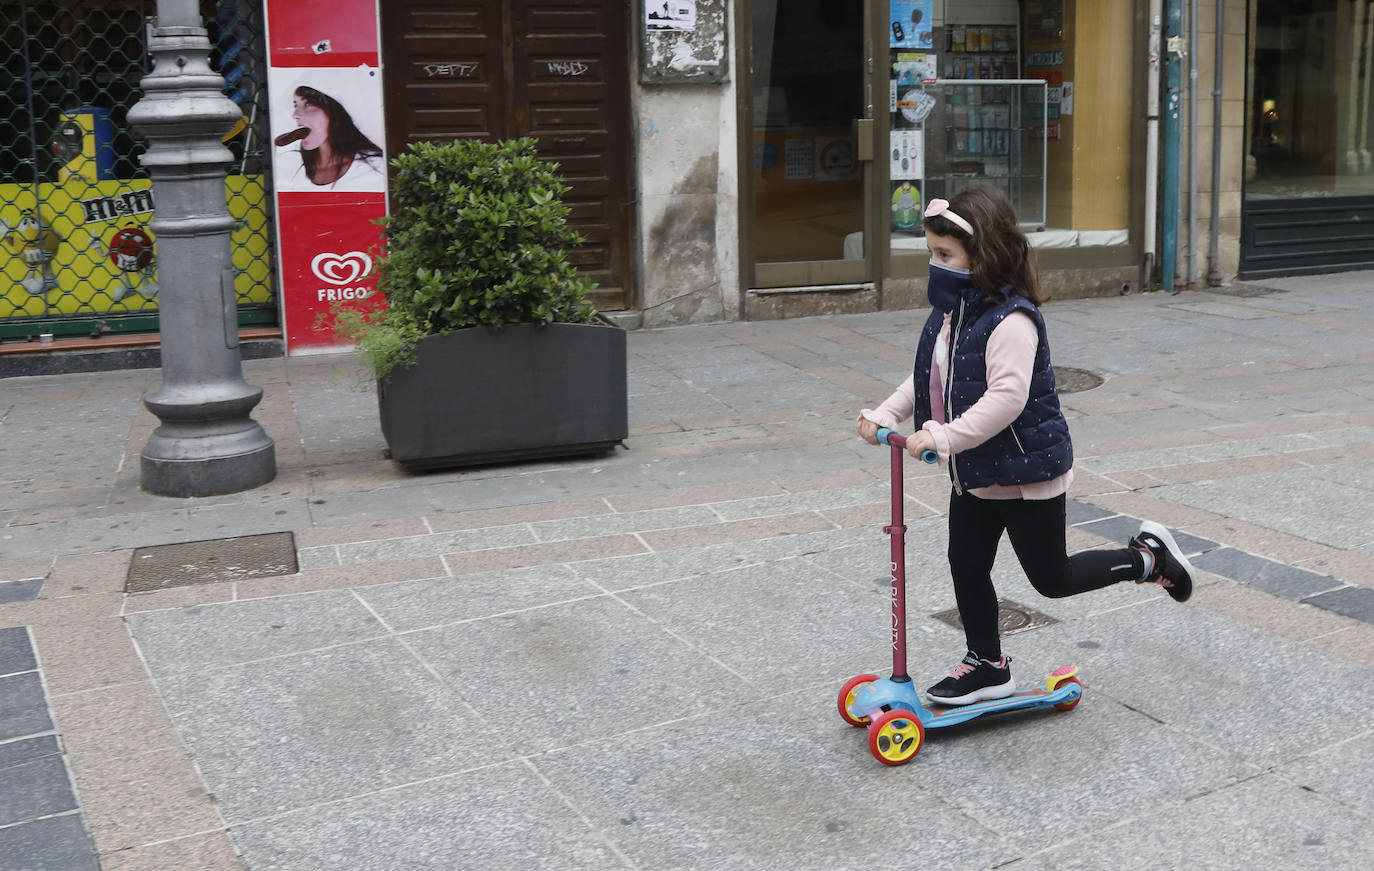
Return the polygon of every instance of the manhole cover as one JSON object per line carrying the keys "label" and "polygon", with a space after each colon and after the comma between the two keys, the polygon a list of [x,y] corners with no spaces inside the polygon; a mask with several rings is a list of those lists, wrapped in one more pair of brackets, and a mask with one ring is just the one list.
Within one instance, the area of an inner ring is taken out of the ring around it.
{"label": "manhole cover", "polygon": [[1070,393],[1086,391],[1101,386],[1105,380],[1099,375],[1090,371],[1078,368],[1053,366],[1056,390],[1060,393]]}
{"label": "manhole cover", "polygon": [[153,591],[176,587],[297,573],[298,569],[293,535],[289,532],[283,532],[141,548],[135,549],[124,590],[130,593]]}
{"label": "manhole cover", "polygon": [[[1056,619],[1028,607],[1003,599],[998,599],[999,632],[1004,635],[1028,631],[1057,623]],[[964,629],[957,608],[936,613],[931,616],[957,629]]]}

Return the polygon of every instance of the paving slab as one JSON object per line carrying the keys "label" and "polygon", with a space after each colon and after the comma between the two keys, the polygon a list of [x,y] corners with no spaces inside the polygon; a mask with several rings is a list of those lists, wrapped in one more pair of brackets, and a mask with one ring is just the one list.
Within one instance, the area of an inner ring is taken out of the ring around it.
{"label": "paving slab", "polygon": [[[1267,769],[1369,731],[1369,711],[1374,709],[1374,686],[1370,685],[1369,670],[1212,613],[1162,598],[1094,616],[1090,621],[1070,621],[1018,637],[1017,644],[1028,654],[1046,658],[1072,653],[1087,686],[1148,716],[1160,728],[1174,730]],[[1275,687],[1303,686],[1321,705],[1277,703]],[[1089,639],[1095,646],[1077,644]]]}
{"label": "paving slab", "polygon": [[1346,586],[1341,588],[1306,597],[1302,602],[1374,625],[1374,589],[1359,587]]}
{"label": "paving slab", "polygon": [[1296,600],[1343,586],[1342,582],[1332,577],[1253,555],[1226,546],[1190,559],[1195,567],[1241,582],[1274,595]]}
{"label": "paving slab", "polygon": [[46,697],[40,675],[34,671],[0,677],[0,741],[34,735],[52,730],[52,723],[48,713]]}
{"label": "paving slab", "polygon": [[[406,643],[489,722],[509,732],[521,753],[539,752],[703,712],[726,700],[746,697],[749,686],[744,679],[621,601],[603,596],[407,634]],[[525,720],[533,715],[539,724],[537,729],[525,728]]]}
{"label": "paving slab", "polygon": [[10,825],[77,809],[77,801],[68,778],[66,766],[59,754],[48,754],[29,762],[0,768],[0,827]]}
{"label": "paving slab", "polygon": [[1369,773],[1374,763],[1374,729],[1347,741],[1323,748],[1277,769],[1275,773],[1306,791],[1312,792],[1367,817],[1374,817],[1374,791],[1369,790]]}
{"label": "paving slab", "polygon": [[0,604],[21,601],[28,601],[38,597],[44,584],[44,578],[31,578],[4,582],[0,584]]}
{"label": "paving slab", "polygon": [[780,687],[817,675],[861,672],[869,660],[868,649],[845,643],[858,631],[879,642],[890,635],[889,593],[835,582],[831,574],[800,560],[787,560],[640,588],[620,594],[625,603],[759,687]]}
{"label": "paving slab", "polygon": [[554,565],[494,572],[482,572],[455,577],[402,582],[359,588],[355,593],[392,631],[403,632],[478,619],[550,604],[601,595],[603,590],[582,580],[568,566]]}
{"label": "paving slab", "polygon": [[29,764],[49,756],[60,756],[61,750],[54,735],[39,736],[8,741],[0,744],[0,770],[16,766]]}
{"label": "paving slab", "polygon": [[351,592],[341,590],[296,595],[287,597],[193,606],[188,608],[128,615],[125,619],[154,677],[237,664],[374,638],[386,634],[385,628]]}
{"label": "paving slab", "polygon": [[576,810],[523,763],[517,761],[427,780],[233,827],[231,836],[251,869],[288,868],[294,871],[420,871],[441,868],[534,868],[555,871],[604,871],[632,868]]}
{"label": "paving slab", "polygon": [[0,677],[36,669],[37,665],[27,628],[22,626],[0,628]]}
{"label": "paving slab", "polygon": [[1374,541],[1374,513],[1351,510],[1351,506],[1365,504],[1370,491],[1338,482],[1323,481],[1317,486],[1310,468],[1291,471],[1160,487],[1153,495],[1224,515],[1242,518],[1297,536],[1341,548],[1352,548]]}
{"label": "paving slab", "polygon": [[802,871],[868,867],[915,867],[937,861],[931,857],[958,857],[958,868],[996,868],[1019,857],[1019,850],[1006,842],[998,828],[952,809],[946,797],[926,787],[930,765],[887,770],[869,756],[862,731],[843,725],[833,708],[836,685],[759,697],[744,711],[722,711],[538,756],[531,762],[641,869],[798,869]]}
{"label": "paving slab", "polygon": [[167,676],[157,683],[173,720],[227,821],[232,823],[276,815],[296,809],[483,765],[510,756],[506,739],[488,729],[447,683],[435,678],[396,638],[386,638],[250,664]]}
{"label": "paving slab", "polygon": [[0,828],[0,853],[9,867],[39,871],[101,871],[98,861],[78,813],[39,819],[13,826]]}
{"label": "paving slab", "polygon": [[1273,775],[1262,775],[1186,802],[1146,809],[1112,828],[1087,834],[1069,845],[1043,854],[1039,859],[1055,869],[1147,869],[1204,867],[1221,871],[1247,871],[1258,868],[1325,869],[1361,869],[1374,865],[1374,841],[1368,837],[1369,819]]}

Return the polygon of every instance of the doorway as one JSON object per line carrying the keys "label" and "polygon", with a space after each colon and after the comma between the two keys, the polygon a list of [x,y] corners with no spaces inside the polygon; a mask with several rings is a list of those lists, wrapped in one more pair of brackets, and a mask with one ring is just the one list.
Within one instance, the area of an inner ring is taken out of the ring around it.
{"label": "doorway", "polygon": [[745,214],[752,264],[745,281],[753,288],[863,284],[874,280],[870,250],[873,203],[872,142],[874,93],[870,3],[836,3],[831,0],[749,0],[746,22],[751,26],[750,103],[752,165],[745,186]]}
{"label": "doorway", "polygon": [[1251,0],[1247,72],[1245,181],[1243,190],[1240,275],[1243,279],[1374,267],[1374,240],[1368,228],[1374,219],[1374,163],[1371,145],[1374,111],[1369,58],[1374,47],[1374,2],[1328,0]]}
{"label": "doorway", "polygon": [[634,225],[630,110],[628,20],[625,3],[615,0],[402,0],[380,4],[387,113],[387,148],[391,155],[401,154],[411,142],[476,138],[492,140],[531,136],[539,140],[540,156],[559,164],[559,173],[571,188],[564,200],[571,209],[569,223],[585,240],[568,257],[581,272],[599,285],[591,299],[599,310],[620,310],[630,306],[634,284],[631,229]]}

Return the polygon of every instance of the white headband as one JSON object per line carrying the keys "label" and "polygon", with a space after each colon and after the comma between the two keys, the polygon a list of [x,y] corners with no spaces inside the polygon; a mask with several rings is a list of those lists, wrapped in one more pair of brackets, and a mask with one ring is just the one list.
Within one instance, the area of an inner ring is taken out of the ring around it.
{"label": "white headband", "polygon": [[962,229],[970,236],[974,235],[973,227],[966,219],[949,209],[949,202],[941,198],[937,198],[930,201],[924,213],[924,218],[943,217]]}

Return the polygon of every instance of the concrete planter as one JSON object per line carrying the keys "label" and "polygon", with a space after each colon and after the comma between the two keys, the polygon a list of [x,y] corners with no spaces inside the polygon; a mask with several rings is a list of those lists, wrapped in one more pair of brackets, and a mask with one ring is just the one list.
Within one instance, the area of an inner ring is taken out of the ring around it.
{"label": "concrete planter", "polygon": [[381,427],[393,458],[409,471],[606,452],[628,436],[625,330],[611,326],[558,323],[544,326],[521,324],[498,330],[476,327],[421,339],[415,367],[393,373],[377,384]]}

